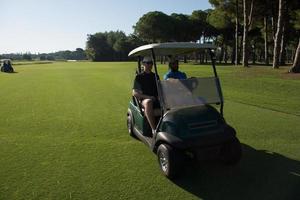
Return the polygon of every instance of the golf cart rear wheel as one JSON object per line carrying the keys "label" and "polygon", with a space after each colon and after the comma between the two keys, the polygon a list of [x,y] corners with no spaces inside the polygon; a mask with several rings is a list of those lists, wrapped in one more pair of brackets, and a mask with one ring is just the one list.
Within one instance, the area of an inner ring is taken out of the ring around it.
{"label": "golf cart rear wheel", "polygon": [[240,141],[236,137],[231,141],[226,143],[222,146],[220,154],[220,158],[223,163],[229,165],[233,165],[239,162],[240,160],[242,155],[242,151]]}
{"label": "golf cart rear wheel", "polygon": [[166,177],[170,178],[174,178],[178,176],[182,168],[183,164],[183,156],[182,152],[179,151],[167,144],[160,144],[157,151],[157,155],[160,168],[162,172]]}

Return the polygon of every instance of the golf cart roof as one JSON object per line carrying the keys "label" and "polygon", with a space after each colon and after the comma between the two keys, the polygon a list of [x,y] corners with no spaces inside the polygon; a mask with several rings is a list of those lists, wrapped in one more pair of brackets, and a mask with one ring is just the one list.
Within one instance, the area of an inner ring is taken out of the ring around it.
{"label": "golf cart roof", "polygon": [[3,62],[3,64],[6,63],[8,64],[10,62],[11,63],[12,62],[11,59],[0,59],[0,64],[1,66]]}
{"label": "golf cart roof", "polygon": [[11,61],[11,59],[0,59],[0,62]]}
{"label": "golf cart roof", "polygon": [[212,49],[217,48],[212,44],[203,44],[191,42],[172,42],[170,43],[159,43],[144,45],[137,48],[131,51],[128,55],[129,56],[142,56],[151,55],[151,49],[153,49],[156,56],[157,55],[161,56],[176,55],[187,54],[196,51],[200,49]]}

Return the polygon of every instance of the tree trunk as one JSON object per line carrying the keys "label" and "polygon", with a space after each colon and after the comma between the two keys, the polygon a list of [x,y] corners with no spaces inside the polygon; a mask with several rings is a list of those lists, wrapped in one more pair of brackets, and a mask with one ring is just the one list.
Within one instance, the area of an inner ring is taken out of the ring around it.
{"label": "tree trunk", "polygon": [[287,29],[289,21],[289,15],[287,14],[288,8],[287,4],[289,3],[287,2],[286,2],[283,9],[283,15],[282,13],[283,21],[283,26],[281,42],[280,51],[280,55],[279,59],[280,65],[285,65],[286,63],[286,43],[287,43],[286,39]]}
{"label": "tree trunk", "polygon": [[225,64],[227,64],[228,58],[228,52],[227,45],[225,45],[224,50],[224,56],[223,61],[224,59]]}
{"label": "tree trunk", "polygon": [[279,61],[280,47],[282,35],[283,19],[283,11],[285,0],[279,0],[279,4],[278,15],[277,29],[275,37],[274,45],[273,58],[273,68],[279,68]]}
{"label": "tree trunk", "polygon": [[266,16],[264,16],[264,20],[265,32],[264,38],[265,42],[265,55],[264,57],[266,66],[267,65],[269,65],[268,48],[269,50],[268,41],[268,25],[267,20],[268,22],[268,17]]}
{"label": "tree trunk", "polygon": [[253,65],[256,64],[256,53],[255,50],[256,52],[256,47],[254,43],[252,50],[252,63]]}
{"label": "tree trunk", "polygon": [[236,61],[237,61],[236,53],[237,51],[236,52],[235,46],[234,46],[231,52],[231,63],[232,65],[236,64],[237,65]]}
{"label": "tree trunk", "polygon": [[240,64],[241,58],[243,47],[242,43],[243,45],[243,33],[242,36],[240,38],[239,45],[238,60],[238,64]]}
{"label": "tree trunk", "polygon": [[219,62],[221,65],[224,55],[224,43],[221,47],[221,50],[219,58]]}
{"label": "tree trunk", "polygon": [[286,57],[286,50],[285,52],[286,44],[286,39],[285,35],[286,33],[285,28],[285,24],[283,27],[283,31],[281,40],[280,51],[279,62],[281,66],[284,65],[285,65]]}
{"label": "tree trunk", "polygon": [[243,9],[244,23],[243,40],[243,67],[248,67],[248,37],[247,38],[248,32],[248,26],[249,28],[248,21],[248,16],[247,12],[248,14],[247,0],[243,0]]}
{"label": "tree trunk", "polygon": [[204,63],[203,58],[203,52],[201,50],[199,53],[199,63],[202,64]]}
{"label": "tree trunk", "polygon": [[275,16],[273,14],[272,19],[272,31],[273,39],[275,42],[276,28],[276,21],[277,21]]}
{"label": "tree trunk", "polygon": [[261,50],[260,53],[260,57],[259,62],[261,63],[266,60],[263,58],[265,58],[264,55],[265,57],[264,51]]}
{"label": "tree trunk", "polygon": [[243,65],[244,67],[248,67],[249,53],[249,43],[248,34],[249,30],[252,25],[254,2],[254,0],[251,0],[249,16],[248,13],[249,8],[248,10],[247,0],[243,0],[243,6],[244,22],[244,26],[243,43]]}
{"label": "tree trunk", "polygon": [[239,29],[239,14],[238,16],[239,11],[238,6],[239,1],[237,0],[236,1],[236,18],[235,33],[235,65],[238,65],[239,63],[239,41],[238,37]]}
{"label": "tree trunk", "polygon": [[272,22],[271,20],[272,24],[271,23],[272,27],[272,31],[273,41],[275,41],[276,30],[278,18],[277,14],[278,16],[278,4],[274,3],[272,3],[272,9],[271,7],[272,15]]}
{"label": "tree trunk", "polygon": [[288,71],[294,73],[300,73],[300,36],[299,39],[298,46],[296,51],[294,60],[292,68]]}

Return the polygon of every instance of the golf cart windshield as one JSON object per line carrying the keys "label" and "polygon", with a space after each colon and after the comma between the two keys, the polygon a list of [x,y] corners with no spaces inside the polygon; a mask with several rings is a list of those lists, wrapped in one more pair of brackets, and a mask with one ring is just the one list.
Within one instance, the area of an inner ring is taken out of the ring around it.
{"label": "golf cart windshield", "polygon": [[[158,91],[158,95],[160,99],[161,111],[161,117],[166,110],[183,107],[189,107],[201,105],[212,104],[216,104],[220,103],[220,112],[223,116],[223,99],[220,85],[215,65],[215,58],[213,50],[216,47],[212,44],[204,44],[189,42],[172,42],[170,43],[161,43],[144,45],[137,48],[133,50],[129,53],[129,56],[134,56],[138,57],[138,68],[137,72],[141,72],[140,62],[142,57],[151,55],[152,59],[154,63],[154,67],[156,79],[156,84]],[[208,49],[211,58],[212,66],[214,77],[208,78],[192,78],[184,80],[166,80],[160,81],[157,79],[158,73],[156,62],[156,56],[172,56],[185,55],[190,54],[196,52],[201,49]]]}
{"label": "golf cart windshield", "polygon": [[202,105],[220,103],[223,101],[218,78],[214,77],[207,78],[192,78],[183,80],[175,79],[164,80],[160,81],[163,99],[166,109],[172,109],[182,107],[188,107]]}

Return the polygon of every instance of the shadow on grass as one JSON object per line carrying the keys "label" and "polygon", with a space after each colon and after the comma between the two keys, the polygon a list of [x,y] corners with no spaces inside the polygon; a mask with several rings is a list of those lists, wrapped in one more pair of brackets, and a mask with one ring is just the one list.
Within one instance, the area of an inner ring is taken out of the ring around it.
{"label": "shadow on grass", "polygon": [[219,199],[273,199],[287,199],[291,200],[300,198],[300,162],[286,157],[276,153],[269,152],[262,150],[257,150],[247,145],[243,144],[243,157],[239,164],[235,166],[226,166],[215,163],[206,164],[204,163],[192,164],[188,166],[186,171],[180,179],[174,181],[175,184],[187,191],[204,200]]}
{"label": "shadow on grass", "polygon": [[15,71],[13,72],[3,72],[1,73],[10,74],[14,74],[19,72]]}

